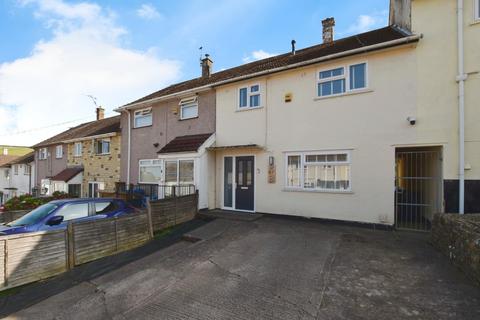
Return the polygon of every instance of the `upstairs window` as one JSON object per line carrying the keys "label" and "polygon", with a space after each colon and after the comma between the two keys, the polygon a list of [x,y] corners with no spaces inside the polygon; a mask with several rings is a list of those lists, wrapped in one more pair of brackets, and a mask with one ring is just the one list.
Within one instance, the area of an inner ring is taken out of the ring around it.
{"label": "upstairs window", "polygon": [[97,140],[95,144],[95,151],[97,155],[101,155],[110,154],[110,140],[108,139],[99,139],[101,140]]}
{"label": "upstairs window", "polygon": [[81,157],[82,155],[82,142],[76,142],[74,145],[74,156],[77,157]]}
{"label": "upstairs window", "polygon": [[149,126],[153,125],[152,124],[153,119],[152,112],[152,108],[146,108],[148,109],[144,109],[136,111],[135,110],[134,117],[134,127],[137,128]]}
{"label": "upstairs window", "polygon": [[180,106],[180,119],[183,120],[194,118],[198,117],[198,106],[197,97],[193,97],[193,98],[182,99],[179,104]]}
{"label": "upstairs window", "polygon": [[26,164],[24,168],[24,175],[31,175],[31,166],[27,164]]}
{"label": "upstairs window", "polygon": [[38,152],[38,156],[39,160],[46,160],[47,158],[47,148],[40,148]]}
{"label": "upstairs window", "polygon": [[8,148],[4,148],[3,151],[3,155],[8,155],[8,150],[9,152]]}
{"label": "upstairs window", "polygon": [[260,89],[260,85],[257,84],[249,86],[240,88],[239,91],[239,109],[253,108],[260,107],[261,98]]}
{"label": "upstairs window", "polygon": [[13,165],[14,171],[14,175],[18,175],[19,173],[19,165]]}
{"label": "upstairs window", "polygon": [[343,94],[347,92],[367,88],[367,63],[360,63],[360,64],[350,65],[347,67],[341,67],[327,70],[323,70],[318,73],[317,86],[317,95],[320,97],[324,97]]}
{"label": "upstairs window", "polygon": [[63,157],[63,146],[61,145],[57,145],[55,151],[56,149],[56,158],[59,159]]}

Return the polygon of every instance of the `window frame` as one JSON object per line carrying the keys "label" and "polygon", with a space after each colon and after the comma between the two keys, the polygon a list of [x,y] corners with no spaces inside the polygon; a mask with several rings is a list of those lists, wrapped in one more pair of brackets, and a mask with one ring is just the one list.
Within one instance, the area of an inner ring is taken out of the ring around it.
{"label": "window frame", "polygon": [[[83,152],[83,143],[81,142],[76,142],[74,143],[73,152],[73,156],[76,157],[81,157]],[[79,146],[79,148],[76,147]],[[78,151],[80,152],[77,152]]]}
{"label": "window frame", "polygon": [[[138,181],[139,183],[144,184],[148,184],[157,185],[161,182],[164,169],[163,161],[159,159],[140,159],[139,162]],[[141,176],[141,168],[143,167],[160,167],[161,170],[160,179],[157,183],[151,182],[146,182],[142,181]],[[147,163],[148,160],[149,164],[142,164],[142,162]],[[158,161],[158,164],[154,164],[155,161]]]}
{"label": "window frame", "polygon": [[[260,83],[249,83],[251,84],[246,84],[239,87],[237,91],[237,110],[241,111],[244,110],[248,110],[262,108],[262,87]],[[243,89],[247,89],[247,94],[246,101],[247,105],[242,107],[240,104],[241,90]],[[250,97],[252,96],[256,96],[258,95],[259,97],[259,105],[257,106],[251,106],[250,103]],[[251,88],[255,86],[258,86],[258,92],[254,92],[252,95]]]}
{"label": "window frame", "polygon": [[[318,192],[323,193],[353,193],[352,184],[352,161],[351,150],[339,149],[341,150],[306,151],[298,152],[286,152],[284,155],[284,190],[289,191]],[[335,166],[336,165],[348,165],[349,167],[348,177],[349,185],[348,189],[341,189],[315,188],[305,188],[305,175],[306,157],[310,155],[333,155],[346,154],[347,158],[346,161],[324,162],[308,162],[311,164],[322,164],[324,163]],[[300,156],[300,186],[288,186],[288,158],[291,156]]]}
{"label": "window frame", "polygon": [[[179,113],[180,111],[180,120],[185,120],[197,118],[199,117],[199,111],[198,98],[199,97],[195,96],[194,97],[184,98],[186,99],[181,99],[179,103],[180,108]],[[183,116],[183,112],[184,108],[190,108],[195,106],[196,108],[196,116],[186,117]]]}
{"label": "window frame", "polygon": [[24,169],[24,175],[30,176],[31,174],[31,168],[32,168],[30,164],[25,164]]}
{"label": "window frame", "polygon": [[480,0],[474,0],[474,22],[480,22]]}
{"label": "window frame", "polygon": [[58,159],[62,159],[63,157],[63,145],[56,145],[55,148],[55,158]]}
{"label": "window frame", "polygon": [[47,148],[43,147],[45,148],[40,148],[38,152],[38,159],[41,160],[47,160],[48,154],[48,152]]}
{"label": "window frame", "polygon": [[[134,111],[133,124],[133,128],[139,128],[148,127],[153,125],[153,111],[152,107],[148,107],[150,108],[145,108],[137,110]],[[150,122],[149,124],[141,125],[137,125],[137,119],[139,118],[143,118],[147,117],[148,115],[150,118]]]}
{"label": "window frame", "polygon": [[[107,138],[103,138],[99,139],[96,139],[94,145],[94,147],[95,155],[99,156],[110,155],[111,153],[111,139]],[[103,142],[108,142],[108,152],[104,152],[103,147]],[[100,153],[98,153],[98,143],[101,142],[102,142],[102,152]]]}
{"label": "window frame", "polygon": [[[368,60],[358,61],[342,65],[333,65],[327,68],[321,68],[317,69],[316,74],[316,88],[315,86],[316,94],[316,98],[320,99],[341,96],[351,93],[359,92],[363,91],[368,90],[369,86],[369,73]],[[351,89],[350,76],[350,68],[353,66],[360,65],[365,63],[365,86],[361,88]],[[325,95],[319,95],[319,84],[329,82],[339,80],[344,78],[345,82],[345,88],[344,92],[335,94]],[[337,69],[341,69],[339,68],[343,68],[343,75],[326,78],[320,78],[320,73]]]}
{"label": "window frame", "polygon": [[19,166],[18,164],[14,164],[13,167],[13,169],[14,175],[18,175],[19,173]]}

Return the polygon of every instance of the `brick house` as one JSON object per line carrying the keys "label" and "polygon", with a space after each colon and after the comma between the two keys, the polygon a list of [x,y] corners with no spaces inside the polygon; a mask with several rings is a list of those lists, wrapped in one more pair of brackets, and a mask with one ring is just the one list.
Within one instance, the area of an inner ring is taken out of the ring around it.
{"label": "brick house", "polygon": [[49,195],[56,191],[67,192],[73,196],[80,197],[98,197],[100,191],[114,191],[116,182],[120,181],[121,141],[120,116],[107,118],[103,117],[104,112],[102,108],[97,108],[97,121],[85,123],[63,132],[34,146],[35,152],[35,160],[37,168],[36,185],[42,194]]}

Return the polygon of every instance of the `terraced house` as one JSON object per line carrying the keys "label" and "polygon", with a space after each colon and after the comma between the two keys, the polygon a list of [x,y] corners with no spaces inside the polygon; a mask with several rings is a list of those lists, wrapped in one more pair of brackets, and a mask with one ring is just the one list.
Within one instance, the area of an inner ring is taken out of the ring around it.
{"label": "terraced house", "polygon": [[[335,41],[333,17],[323,20],[322,44],[302,49],[292,40],[290,52],[212,74],[210,56],[202,60],[202,77],[168,87],[121,108],[125,140],[123,146],[130,156],[123,161],[122,179],[157,184],[185,182],[181,163],[167,160],[182,158],[182,153],[203,154],[206,160],[195,165],[193,182],[203,195],[202,207],[364,222],[413,229],[428,229],[433,212],[472,212],[480,210],[479,194],[480,164],[478,121],[480,53],[480,0],[465,1],[439,0],[391,0],[389,26]],[[184,124],[183,113],[195,115]],[[199,112],[209,109],[206,120]],[[173,124],[175,134],[168,133]],[[215,120],[207,117],[215,113]]]}
{"label": "terraced house", "polygon": [[61,133],[34,146],[36,153],[36,163],[37,169],[36,183],[42,194],[49,195],[56,191],[66,192],[75,197],[99,197],[101,191],[111,192],[115,191],[115,185],[120,179],[121,141],[120,116],[105,118],[103,108],[97,108],[97,120],[85,123]]}

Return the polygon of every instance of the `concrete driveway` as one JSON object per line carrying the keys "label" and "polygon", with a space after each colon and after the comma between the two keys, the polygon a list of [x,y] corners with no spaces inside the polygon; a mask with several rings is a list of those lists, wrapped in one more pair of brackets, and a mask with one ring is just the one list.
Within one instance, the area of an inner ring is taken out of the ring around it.
{"label": "concrete driveway", "polygon": [[480,319],[480,289],[474,286],[441,255],[428,245],[426,235],[410,233],[379,231],[327,224],[305,220],[266,217],[253,221],[240,221],[217,219],[192,232],[191,236],[203,239],[195,243],[182,241],[92,280],[83,282],[11,316],[20,319],[266,319]]}

